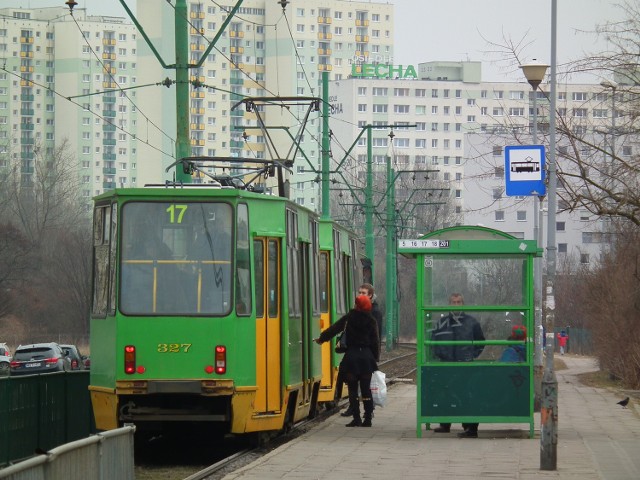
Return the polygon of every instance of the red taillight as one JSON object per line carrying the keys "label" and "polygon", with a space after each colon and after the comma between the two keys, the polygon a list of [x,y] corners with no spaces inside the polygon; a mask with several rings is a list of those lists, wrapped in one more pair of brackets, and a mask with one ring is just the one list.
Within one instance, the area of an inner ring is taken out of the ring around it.
{"label": "red taillight", "polygon": [[222,374],[226,373],[226,346],[217,345],[215,349],[215,372],[218,374]]}
{"label": "red taillight", "polygon": [[136,370],[136,351],[135,346],[128,345],[124,347],[124,370],[126,374],[134,374]]}
{"label": "red taillight", "polygon": [[53,364],[57,364],[58,362],[58,358],[48,358],[44,360],[46,364],[52,365]]}
{"label": "red taillight", "polygon": [[78,368],[78,363],[77,359],[73,359],[71,363],[72,368]]}
{"label": "red taillight", "polygon": [[10,368],[15,368],[19,367],[20,363],[21,362],[15,361],[11,361],[10,364]]}

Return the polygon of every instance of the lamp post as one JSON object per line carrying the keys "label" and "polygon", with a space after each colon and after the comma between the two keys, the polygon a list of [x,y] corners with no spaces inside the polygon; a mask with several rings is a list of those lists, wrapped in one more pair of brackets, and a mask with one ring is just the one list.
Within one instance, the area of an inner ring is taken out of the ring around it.
{"label": "lamp post", "polygon": [[540,470],[557,470],[558,416],[558,382],[554,371],[555,315],[555,305],[556,247],[556,212],[557,208],[556,185],[556,109],[557,87],[556,82],[557,60],[557,0],[551,0],[551,58],[549,127],[550,131],[548,173],[548,189],[547,196],[548,202],[547,255],[546,259],[547,273],[545,297],[546,315],[546,353],[544,374],[542,379],[541,414]]}
{"label": "lamp post", "polygon": [[[534,258],[534,287],[535,311],[534,318],[535,328],[534,373],[535,409],[539,411],[541,394],[541,385],[543,369],[542,356],[543,335],[542,320],[542,258]],[[532,141],[533,145],[538,144],[537,135],[537,90],[547,71],[548,65],[539,63],[532,63],[520,66],[526,79],[531,86],[533,91],[533,118]],[[540,216],[541,206],[544,196],[540,195],[534,198],[534,237],[540,247],[542,244],[542,234]]]}

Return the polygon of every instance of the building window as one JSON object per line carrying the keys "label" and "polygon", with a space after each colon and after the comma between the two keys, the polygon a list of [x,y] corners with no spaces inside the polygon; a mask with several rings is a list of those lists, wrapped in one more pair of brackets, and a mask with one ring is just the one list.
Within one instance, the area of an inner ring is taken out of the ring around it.
{"label": "building window", "polygon": [[527,212],[525,211],[517,211],[517,221],[526,221],[527,219]]}
{"label": "building window", "polygon": [[565,243],[559,243],[558,246],[558,253],[567,253],[567,244]]}
{"label": "building window", "polygon": [[505,219],[504,211],[500,210],[496,210],[495,213],[495,221],[499,222],[503,222]]}
{"label": "building window", "polygon": [[590,263],[589,258],[589,254],[583,253],[581,254],[580,255],[580,263],[583,264],[588,264]]}
{"label": "building window", "polygon": [[565,222],[556,222],[556,231],[560,232],[564,232],[565,230]]}
{"label": "building window", "polygon": [[502,198],[503,188],[504,187],[496,187],[494,188],[493,189],[493,199],[496,200]]}

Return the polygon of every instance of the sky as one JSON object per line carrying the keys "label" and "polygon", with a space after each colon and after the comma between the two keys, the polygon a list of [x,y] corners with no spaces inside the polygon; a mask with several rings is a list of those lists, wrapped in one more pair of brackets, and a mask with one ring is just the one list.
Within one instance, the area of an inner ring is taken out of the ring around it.
{"label": "sky", "polygon": [[[482,81],[519,81],[523,78],[519,69],[509,68],[497,62],[498,56],[490,52],[495,49],[490,43],[504,43],[504,37],[515,43],[522,42],[522,61],[526,63],[534,59],[547,64],[551,61],[551,0],[390,0],[395,6],[395,55],[391,63],[398,65],[406,65],[432,61],[482,61]],[[622,11],[616,6],[623,0],[557,0],[557,53],[558,65],[577,58],[584,57],[586,53],[604,49],[605,45],[592,33],[598,24],[621,19]],[[87,8],[89,14],[123,16],[127,15],[118,0],[76,0],[79,7]],[[65,0],[19,0],[26,7],[64,6]],[[289,8],[314,5],[313,0],[290,0]],[[572,80],[598,83],[601,79],[576,78]],[[129,0],[128,4],[135,7],[135,0]],[[224,4],[232,4],[233,0],[225,0]]]}

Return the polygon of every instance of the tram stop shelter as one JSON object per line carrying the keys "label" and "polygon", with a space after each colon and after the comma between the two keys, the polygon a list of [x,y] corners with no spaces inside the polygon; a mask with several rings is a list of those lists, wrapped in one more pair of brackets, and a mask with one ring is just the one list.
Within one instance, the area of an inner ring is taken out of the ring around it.
{"label": "tram stop shelter", "polygon": [[[534,434],[533,340],[534,310],[533,259],[543,253],[534,240],[523,240],[498,230],[476,226],[458,226],[435,231],[416,239],[402,239],[398,241],[398,253],[416,259],[417,291],[416,299],[417,337],[417,436],[422,437],[422,424],[445,423],[528,423],[530,438]],[[452,294],[460,294],[455,296],[457,305],[449,305]],[[475,325],[474,318],[481,330],[479,335]],[[464,303],[459,305],[461,295]]]}

